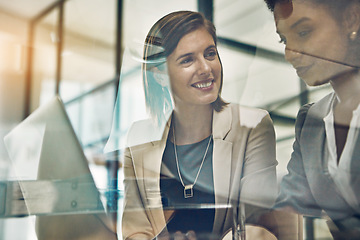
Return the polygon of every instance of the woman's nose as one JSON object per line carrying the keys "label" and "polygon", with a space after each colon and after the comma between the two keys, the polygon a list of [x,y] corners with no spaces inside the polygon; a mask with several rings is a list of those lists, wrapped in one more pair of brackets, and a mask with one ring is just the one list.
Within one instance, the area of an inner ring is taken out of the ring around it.
{"label": "woman's nose", "polygon": [[301,51],[294,49],[296,48],[291,48],[287,46],[286,45],[285,52],[285,57],[286,61],[287,61],[293,65],[297,63],[299,61],[302,54]]}
{"label": "woman's nose", "polygon": [[205,75],[210,73],[211,69],[209,62],[204,58],[199,60],[199,64],[198,71],[200,75]]}

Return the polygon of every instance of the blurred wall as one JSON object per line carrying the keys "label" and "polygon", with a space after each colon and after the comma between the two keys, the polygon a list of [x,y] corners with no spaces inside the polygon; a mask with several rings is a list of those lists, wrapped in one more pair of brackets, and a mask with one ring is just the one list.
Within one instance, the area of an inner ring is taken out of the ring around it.
{"label": "blurred wall", "polygon": [[[14,174],[12,171],[11,164],[3,142],[3,137],[18,123],[23,119],[25,89],[26,59],[27,45],[28,23],[26,20],[0,11],[0,140],[0,181],[7,179],[14,179]],[[17,221],[10,219],[0,219],[0,239],[26,239],[26,237],[33,234],[29,233],[31,224],[28,224],[29,219]],[[22,233],[14,235],[20,228]]]}

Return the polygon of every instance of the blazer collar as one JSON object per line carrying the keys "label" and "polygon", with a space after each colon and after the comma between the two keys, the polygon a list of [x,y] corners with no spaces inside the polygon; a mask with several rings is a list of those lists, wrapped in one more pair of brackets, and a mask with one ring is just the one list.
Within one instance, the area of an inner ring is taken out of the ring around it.
{"label": "blazer collar", "polygon": [[[300,142],[301,140],[302,149],[307,149],[304,152],[303,150],[304,158],[313,159],[319,159],[322,161],[311,161],[311,166],[306,166],[307,162],[304,162],[306,168],[307,167],[313,168],[315,167],[317,168],[322,171],[328,167],[324,165],[324,152],[326,148],[325,143],[325,124],[323,118],[327,115],[330,110],[332,98],[335,96],[332,93],[317,102],[309,108],[304,124],[302,128],[301,137]],[[314,167],[314,163],[318,163],[315,165]]]}
{"label": "blazer collar", "polygon": [[[231,107],[229,106],[225,106],[223,110],[220,112],[213,111],[213,117],[212,130],[213,138],[216,139],[224,139],[231,129],[232,119],[232,114]],[[159,144],[166,144],[166,142],[170,127],[172,118],[172,114],[170,116],[164,129],[164,130],[161,141],[163,141]]]}
{"label": "blazer collar", "polygon": [[231,107],[229,106],[225,106],[223,110],[220,112],[213,111],[213,124],[212,128],[213,132],[213,138],[216,139],[224,139],[231,129],[232,120],[232,116]]}

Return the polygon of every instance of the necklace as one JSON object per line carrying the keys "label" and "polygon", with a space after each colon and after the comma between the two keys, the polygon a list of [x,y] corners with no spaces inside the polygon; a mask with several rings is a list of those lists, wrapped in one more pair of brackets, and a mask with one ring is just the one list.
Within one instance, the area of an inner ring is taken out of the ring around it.
{"label": "necklace", "polygon": [[178,174],[182,185],[184,188],[184,198],[189,198],[193,197],[193,188],[196,183],[203,165],[203,164],[209,148],[211,140],[211,135],[204,155],[200,166],[194,181],[192,184],[185,185],[182,178],[179,167],[179,163],[177,155],[176,144],[175,134],[174,125],[172,129],[173,131],[173,136],[174,146],[175,158],[177,169]]}

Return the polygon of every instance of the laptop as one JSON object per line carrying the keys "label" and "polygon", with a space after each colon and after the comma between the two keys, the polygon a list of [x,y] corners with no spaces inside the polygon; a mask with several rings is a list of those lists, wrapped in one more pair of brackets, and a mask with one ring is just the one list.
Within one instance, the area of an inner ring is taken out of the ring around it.
{"label": "laptop", "polygon": [[[8,183],[4,211],[5,217],[11,216],[32,215],[52,215],[86,213],[98,213],[105,212],[99,193],[89,168],[88,163],[81,146],[73,129],[65,110],[64,105],[60,98],[56,96],[45,105],[41,106],[9,133],[5,136],[4,141],[17,177],[12,184]],[[21,191],[23,198],[20,195],[19,191]]]}

